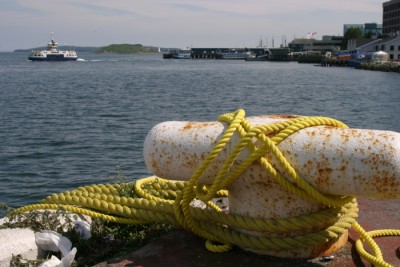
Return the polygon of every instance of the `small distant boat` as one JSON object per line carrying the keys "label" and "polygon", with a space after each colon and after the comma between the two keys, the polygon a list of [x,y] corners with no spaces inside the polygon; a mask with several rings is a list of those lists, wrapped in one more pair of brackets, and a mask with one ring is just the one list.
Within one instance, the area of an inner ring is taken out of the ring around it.
{"label": "small distant boat", "polygon": [[269,59],[269,54],[265,53],[267,54],[255,55],[257,54],[252,54],[244,59],[247,61],[268,61]]}
{"label": "small distant boat", "polygon": [[29,56],[28,57],[29,60],[36,61],[75,61],[79,58],[78,57],[76,52],[71,50],[67,51],[59,50],[58,47],[58,43],[55,42],[52,34],[51,40],[48,44],[46,50],[33,50]]}
{"label": "small distant boat", "polygon": [[176,54],[172,54],[171,58],[172,57],[174,59],[191,59],[191,50],[189,49],[182,49]]}
{"label": "small distant boat", "polygon": [[221,53],[222,57],[222,59],[245,59],[251,55],[252,54],[248,51],[240,51],[233,49],[231,49],[227,52],[223,52]]}

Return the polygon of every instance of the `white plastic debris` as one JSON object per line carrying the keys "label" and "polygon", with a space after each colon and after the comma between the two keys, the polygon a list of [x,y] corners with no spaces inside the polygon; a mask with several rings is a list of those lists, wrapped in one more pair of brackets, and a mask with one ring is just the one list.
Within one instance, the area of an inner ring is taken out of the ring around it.
{"label": "white plastic debris", "polygon": [[87,221],[77,220],[75,221],[74,222],[74,228],[77,233],[79,233],[81,239],[89,239],[91,236],[90,228],[90,224]]}
{"label": "white plastic debris", "polygon": [[35,233],[35,237],[36,243],[40,248],[46,251],[51,251],[56,252],[60,251],[64,257],[71,251],[72,244],[70,240],[67,238],[56,232],[47,230],[43,230],[42,232]]}
{"label": "white plastic debris", "polygon": [[40,267],[51,267],[58,266],[61,262],[58,258],[53,255],[50,259],[50,260],[47,261],[40,265]]}
{"label": "white plastic debris", "polygon": [[46,267],[69,267],[73,261],[77,250],[74,247],[71,251],[72,244],[71,241],[67,238],[56,232],[52,231],[44,230],[45,231],[35,233],[35,237],[36,243],[40,249],[47,251],[51,251],[56,252],[60,251],[62,255],[62,259],[61,260],[54,256],[50,257],[52,258],[41,265],[41,266]]}
{"label": "white plastic debris", "polygon": [[[54,267],[69,267],[73,261],[77,250],[74,247],[71,251],[72,244],[69,239],[53,231],[44,231],[35,234],[32,230],[25,228],[17,228],[15,229],[0,229],[0,267],[9,266],[11,260],[13,255],[20,255],[25,260],[34,260],[43,258],[44,254],[44,251],[52,251],[56,252],[61,251],[62,255],[61,260],[54,256],[49,260],[40,266]],[[91,217],[78,214],[68,214],[66,216],[61,214],[58,218],[61,224],[66,224],[78,217],[80,218],[73,222],[75,230],[80,234],[80,238],[87,239],[91,237],[90,229]],[[9,218],[0,218],[0,225],[4,224],[9,222]]]}
{"label": "white plastic debris", "polygon": [[42,267],[70,267],[75,257],[77,250],[76,248],[73,248],[67,255],[60,260],[57,257],[53,256],[47,261],[40,265]]}

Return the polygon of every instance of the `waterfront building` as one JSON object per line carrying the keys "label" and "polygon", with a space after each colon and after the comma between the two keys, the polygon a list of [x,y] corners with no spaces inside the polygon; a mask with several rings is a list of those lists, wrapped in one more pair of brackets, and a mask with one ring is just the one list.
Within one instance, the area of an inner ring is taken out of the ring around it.
{"label": "waterfront building", "polygon": [[298,38],[291,41],[288,45],[289,48],[294,52],[314,51],[318,51],[324,53],[328,51],[335,52],[339,51],[343,38],[342,36],[324,36],[323,35],[322,40],[318,40],[310,38]]}
{"label": "waterfront building", "polygon": [[270,52],[269,60],[272,61],[291,61],[292,59],[291,54],[290,56],[291,50],[291,49],[287,47],[283,47],[279,48],[269,48]]}
{"label": "waterfront building", "polygon": [[396,36],[383,39],[355,39],[349,40],[348,45],[348,52],[355,54],[371,54],[380,51],[386,52],[389,56],[389,60],[400,60],[400,36]]}
{"label": "waterfront building", "polygon": [[361,38],[357,39],[352,39],[348,40],[347,47],[347,51],[351,54],[370,54],[376,51],[376,45],[382,41],[382,39],[374,39]]}
{"label": "waterfront building", "polygon": [[386,35],[399,35],[400,31],[400,0],[392,0],[383,3],[383,34]]}
{"label": "waterfront building", "polygon": [[392,60],[400,60],[400,36],[395,36],[393,37],[387,38],[378,43],[377,42],[374,46],[374,51],[383,51],[389,54],[389,59]]}

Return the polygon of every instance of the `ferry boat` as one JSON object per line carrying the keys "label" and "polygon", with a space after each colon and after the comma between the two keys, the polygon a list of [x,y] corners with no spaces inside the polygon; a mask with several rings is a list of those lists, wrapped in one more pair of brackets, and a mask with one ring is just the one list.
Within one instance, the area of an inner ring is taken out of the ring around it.
{"label": "ferry boat", "polygon": [[76,52],[71,50],[67,51],[60,50],[58,49],[58,45],[59,44],[54,41],[53,35],[52,34],[51,40],[48,44],[46,50],[33,50],[29,56],[28,57],[29,60],[36,61],[75,61],[79,58],[78,57]]}

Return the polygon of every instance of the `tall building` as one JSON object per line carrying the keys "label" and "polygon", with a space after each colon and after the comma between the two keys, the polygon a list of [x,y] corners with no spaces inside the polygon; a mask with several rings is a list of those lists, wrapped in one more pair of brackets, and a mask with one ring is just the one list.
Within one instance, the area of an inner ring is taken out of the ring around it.
{"label": "tall building", "polygon": [[369,36],[372,38],[378,38],[382,33],[382,24],[372,23],[365,23],[364,26],[363,30],[364,36]]}
{"label": "tall building", "polygon": [[382,31],[384,35],[399,35],[400,31],[400,0],[392,0],[383,3],[383,31]]}

